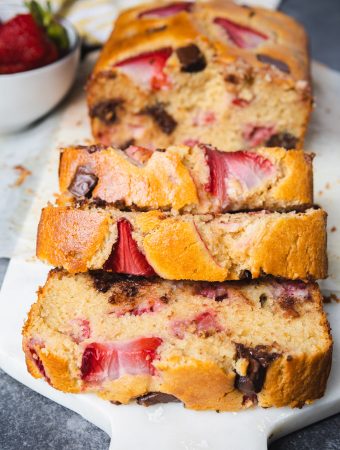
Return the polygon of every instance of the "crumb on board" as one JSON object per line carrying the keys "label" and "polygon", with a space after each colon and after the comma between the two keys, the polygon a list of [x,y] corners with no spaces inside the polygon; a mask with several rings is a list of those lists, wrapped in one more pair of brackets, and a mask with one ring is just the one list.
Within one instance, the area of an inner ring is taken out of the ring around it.
{"label": "crumb on board", "polygon": [[325,185],[326,190],[327,189],[330,189],[331,187],[331,185],[328,181]]}
{"label": "crumb on board", "polygon": [[318,195],[321,196],[322,196],[323,192],[321,189],[319,192],[318,190]]}
{"label": "crumb on board", "polygon": [[329,293],[331,294],[327,296],[323,296],[323,299],[324,303],[329,303],[333,302],[340,303],[340,299],[336,294],[332,293]]}
{"label": "crumb on board", "polygon": [[332,226],[330,230],[332,232],[338,231],[336,230],[338,229],[334,226]]}
{"label": "crumb on board", "polygon": [[25,182],[26,178],[32,174],[32,172],[23,166],[21,165],[17,165],[13,167],[16,172],[17,170],[17,178],[12,187],[18,187],[22,185]]}

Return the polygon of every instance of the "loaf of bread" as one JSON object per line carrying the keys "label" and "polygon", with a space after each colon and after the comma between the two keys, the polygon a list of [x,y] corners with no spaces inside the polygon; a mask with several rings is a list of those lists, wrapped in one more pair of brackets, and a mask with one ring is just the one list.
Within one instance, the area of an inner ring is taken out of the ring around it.
{"label": "loaf of bread", "polygon": [[313,204],[313,187],[312,164],[313,155],[304,153],[300,150],[287,151],[282,148],[262,148],[250,151],[222,152],[210,146],[201,144],[191,148],[187,146],[174,146],[162,151],[151,151],[141,147],[133,146],[128,147],[125,152],[109,147],[97,146],[82,146],[65,148],[61,153],[59,174],[61,197],[58,204],[66,204],[73,200],[77,201],[86,199],[94,202],[132,210],[147,210],[156,209],[197,214],[214,213],[241,210],[266,209],[284,210],[309,206]]}
{"label": "loaf of bread", "polygon": [[216,281],[256,278],[267,274],[292,279],[315,279],[324,278],[327,274],[326,239],[326,213],[320,209],[310,209],[304,212],[294,212],[284,213],[263,211],[248,213],[233,213],[218,215],[173,215],[161,211],[138,212],[125,212],[110,208],[97,208],[84,205],[77,207],[56,207],[49,205],[42,211],[37,238],[37,256],[42,260],[55,266],[64,268],[70,272],[84,272],[91,269],[103,269],[120,273],[148,276],[157,275],[165,279],[176,280],[184,279],[191,280]]}
{"label": "loaf of bread", "polygon": [[332,342],[326,317],[322,309],[322,299],[317,284],[270,279],[265,281],[216,283],[171,282],[162,280],[151,282],[142,278],[129,279],[100,271],[92,273],[71,275],[63,271],[52,270],[45,286],[39,290],[38,302],[33,305],[23,331],[23,343],[28,369],[33,376],[42,377],[56,388],[65,392],[93,392],[113,402],[127,403],[132,399],[146,405],[161,401],[177,400],[194,409],[237,410],[257,404],[263,407],[291,405],[300,407],[323,395],[330,368]]}
{"label": "loaf of bread", "polygon": [[279,12],[237,5],[228,1],[156,3],[144,4],[123,12],[117,20],[113,31],[100,56],[87,87],[88,105],[93,134],[97,142],[123,148],[133,144],[154,148],[165,147],[171,144],[199,142],[208,143],[224,150],[237,150],[262,146],[278,146],[290,149],[302,147],[312,105],[307,40],[304,29],[291,18]]}

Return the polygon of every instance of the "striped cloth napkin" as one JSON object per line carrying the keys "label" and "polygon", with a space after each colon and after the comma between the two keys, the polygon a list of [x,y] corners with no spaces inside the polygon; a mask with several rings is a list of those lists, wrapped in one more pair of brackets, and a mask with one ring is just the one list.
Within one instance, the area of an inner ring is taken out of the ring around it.
{"label": "striped cloth napkin", "polygon": [[[71,21],[75,26],[80,34],[87,44],[92,45],[102,44],[107,40],[113,25],[114,20],[122,9],[137,5],[143,1],[139,0],[50,0],[52,7],[55,12]],[[263,6],[274,9],[278,6],[281,0],[247,0],[249,1],[240,0],[240,3],[245,3],[254,6]],[[44,0],[39,1],[44,5]],[[148,0],[144,0],[146,3]]]}

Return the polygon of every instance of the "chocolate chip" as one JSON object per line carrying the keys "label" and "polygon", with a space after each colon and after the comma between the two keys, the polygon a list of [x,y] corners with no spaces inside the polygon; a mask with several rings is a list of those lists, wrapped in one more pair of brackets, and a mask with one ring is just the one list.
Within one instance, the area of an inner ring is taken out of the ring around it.
{"label": "chocolate chip", "polygon": [[111,403],[118,406],[122,404],[121,402],[117,401],[110,401],[110,403]]}
{"label": "chocolate chip", "polygon": [[117,282],[117,274],[112,273],[103,271],[101,270],[94,270],[89,272],[90,276],[92,277],[95,288],[99,291],[103,293],[105,293],[111,288],[113,283]]}
{"label": "chocolate chip", "polygon": [[233,74],[228,74],[225,78],[226,81],[231,83],[234,84],[238,84],[239,82],[239,80],[237,76]]}
{"label": "chocolate chip", "polygon": [[123,101],[120,99],[112,99],[110,100],[103,101],[94,105],[90,110],[90,117],[95,117],[99,119],[107,125],[109,125],[115,122],[117,118],[117,108],[122,105]]}
{"label": "chocolate chip", "polygon": [[242,344],[236,344],[237,358],[244,358],[248,360],[247,374],[243,376],[236,374],[235,381],[235,387],[248,396],[251,396],[261,391],[264,383],[267,369],[272,362],[280,356],[276,353],[270,353],[267,346],[259,345],[254,348],[246,347]]}
{"label": "chocolate chip", "polygon": [[281,308],[285,311],[288,316],[293,317],[299,317],[300,315],[295,309],[295,298],[293,297],[288,296],[283,296],[278,299],[278,303]]}
{"label": "chocolate chip", "polygon": [[283,133],[278,133],[273,135],[266,141],[265,146],[268,147],[282,147],[288,150],[296,148],[296,147],[298,140],[295,136],[291,134],[286,132],[281,132]]}
{"label": "chocolate chip", "polygon": [[91,171],[87,166],[79,166],[68,188],[68,191],[77,198],[85,197],[89,198],[98,181],[98,177],[93,173]]}
{"label": "chocolate chip", "polygon": [[251,280],[252,278],[252,273],[248,270],[244,270],[242,271],[241,271],[240,275],[240,279],[246,279]]}
{"label": "chocolate chip", "polygon": [[143,114],[147,114],[153,117],[156,122],[163,132],[169,135],[173,132],[177,125],[177,123],[172,116],[168,114],[164,107],[163,103],[157,103],[147,107],[140,112]]}
{"label": "chocolate chip", "polygon": [[293,357],[291,355],[287,355],[286,361],[287,360],[289,362],[293,360]]}
{"label": "chocolate chip", "polygon": [[257,54],[256,56],[259,61],[266,64],[270,64],[270,65],[274,66],[281,71],[288,74],[290,73],[290,69],[288,65],[284,62],[278,59],[270,57],[270,56],[263,54]]}
{"label": "chocolate chip", "polygon": [[131,140],[128,140],[122,144],[118,146],[121,150],[125,150],[126,149],[130,146],[135,144],[135,140],[133,139],[129,139]]}
{"label": "chocolate chip", "polygon": [[263,293],[263,294],[260,295],[260,302],[262,308],[267,300],[267,295]]}
{"label": "chocolate chip", "polygon": [[179,403],[181,402],[179,399],[172,395],[164,393],[158,392],[150,392],[146,394],[137,398],[136,401],[139,405],[142,405],[147,407],[150,406],[160,403],[166,403],[175,402]]}
{"label": "chocolate chip", "polygon": [[198,47],[194,43],[184,47],[177,48],[176,53],[181,64],[181,71],[190,73],[199,72],[204,70],[206,66],[206,60],[204,56]]}
{"label": "chocolate chip", "polygon": [[92,199],[92,201],[93,205],[99,208],[103,208],[107,206],[109,204],[106,201],[98,197],[96,197]]}
{"label": "chocolate chip", "polygon": [[139,290],[137,285],[130,283],[131,284],[126,284],[122,289],[122,290],[127,297],[132,298],[130,297],[134,297],[138,294],[138,290]]}

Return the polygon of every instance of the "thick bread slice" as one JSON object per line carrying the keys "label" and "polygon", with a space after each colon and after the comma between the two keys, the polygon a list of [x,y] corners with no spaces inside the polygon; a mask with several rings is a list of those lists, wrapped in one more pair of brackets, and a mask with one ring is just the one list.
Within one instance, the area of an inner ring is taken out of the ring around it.
{"label": "thick bread slice", "polygon": [[225,153],[206,145],[196,145],[192,148],[185,146],[170,147],[166,150],[152,152],[132,145],[124,152],[110,147],[96,146],[71,147],[64,149],[61,155],[59,173],[60,191],[64,194],[59,201],[65,203],[73,199],[80,200],[86,198],[126,209],[143,210],[159,209],[201,214],[241,210],[268,209],[291,209],[313,205],[312,155],[299,150],[286,151],[282,148],[261,148],[256,150]]}
{"label": "thick bread slice", "polygon": [[257,278],[266,274],[292,279],[317,279],[327,277],[326,236],[326,213],[320,209],[309,209],[305,212],[295,212],[283,213],[262,211],[250,213],[223,214],[218,216],[206,215],[185,215],[175,216],[157,211],[141,212],[124,212],[109,208],[103,209],[91,207],[56,207],[49,205],[42,212],[38,230],[37,243],[37,256],[42,260],[55,266],[64,268],[70,272],[84,272],[90,269],[102,269],[131,274],[148,276],[156,274],[165,279],[180,279],[214,281],[233,280],[244,278]]}
{"label": "thick bread slice", "polygon": [[249,282],[207,283],[175,282],[159,280],[151,282],[145,279],[119,277],[104,272],[70,275],[63,271],[52,270],[45,286],[40,289],[37,303],[33,305],[23,331],[23,346],[29,371],[35,377],[43,377],[54,387],[65,392],[93,392],[110,401],[124,403],[137,398],[140,403],[149,404],[157,400],[166,401],[176,398],[192,409],[236,410],[258,404],[263,407],[291,405],[300,407],[322,396],[324,392],[331,364],[332,341],[326,317],[322,309],[322,298],[317,284],[270,279]]}
{"label": "thick bread slice", "polygon": [[241,6],[227,1],[211,1],[207,2],[183,2],[174,9],[173,2],[143,4],[123,12],[118,18],[109,40],[104,47],[87,87],[87,97],[92,130],[95,141],[123,148],[131,144],[159,147],[195,141],[209,143],[227,151],[260,146],[281,146],[289,149],[302,147],[312,105],[307,38],[303,28],[291,18],[279,12]]}

